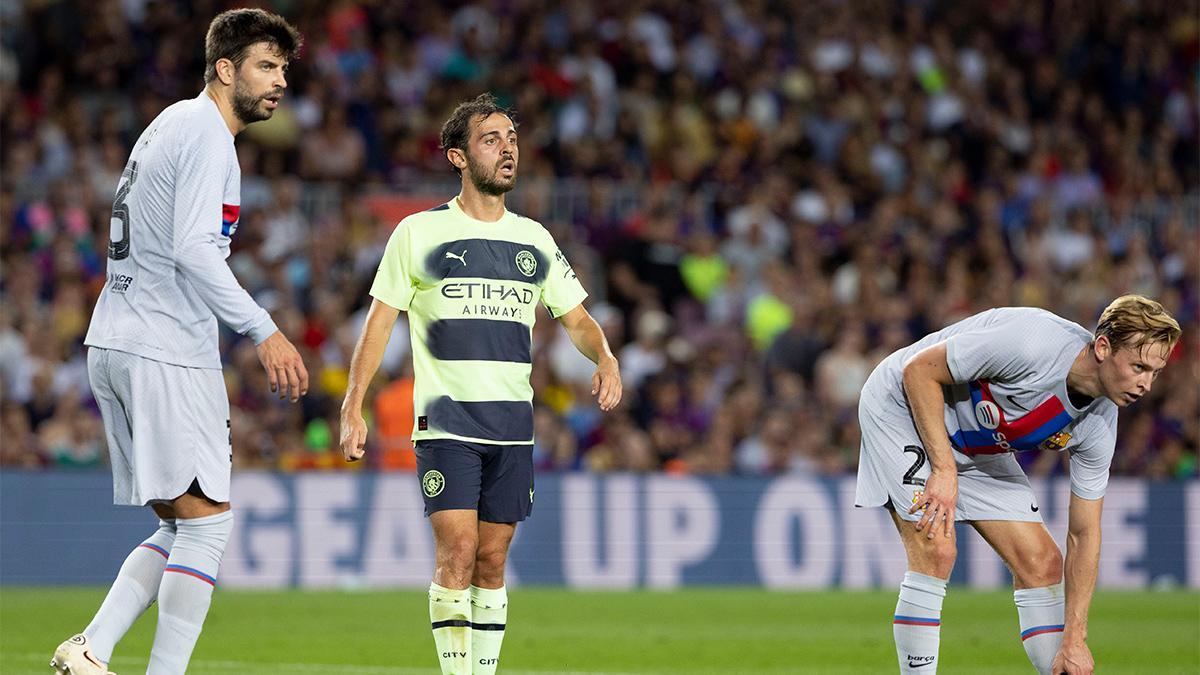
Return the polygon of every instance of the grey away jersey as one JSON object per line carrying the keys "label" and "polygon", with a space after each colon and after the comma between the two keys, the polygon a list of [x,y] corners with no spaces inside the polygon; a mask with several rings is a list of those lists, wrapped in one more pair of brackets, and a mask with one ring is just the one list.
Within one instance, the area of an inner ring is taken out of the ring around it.
{"label": "grey away jersey", "polygon": [[269,315],[242,289],[225,261],[239,217],[240,173],[232,136],[212,98],[202,92],[198,97],[173,104],[160,113],[139,138],[122,175],[113,204],[106,283],[96,305],[85,341],[88,346],[119,350],[162,362],[188,367],[220,369],[217,320],[260,343],[277,330]]}
{"label": "grey away jersey", "polygon": [[902,383],[903,367],[911,357],[928,346],[946,341],[949,370],[956,384],[947,388],[944,421],[955,449],[969,456],[1030,450],[1070,451],[1072,492],[1085,499],[1099,499],[1105,492],[1116,439],[1117,405],[1105,398],[1096,398],[1082,410],[1073,406],[1067,394],[1066,379],[1077,353],[1092,340],[1092,334],[1084,328],[1044,310],[1032,308],[1000,308],[979,313],[932,334],[884,359],[873,378],[888,390],[890,400],[908,411]]}

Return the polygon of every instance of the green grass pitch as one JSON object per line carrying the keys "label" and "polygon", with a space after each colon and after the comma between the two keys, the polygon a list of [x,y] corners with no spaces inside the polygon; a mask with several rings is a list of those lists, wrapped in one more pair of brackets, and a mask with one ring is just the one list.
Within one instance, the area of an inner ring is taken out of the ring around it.
{"label": "green grass pitch", "polygon": [[[755,589],[697,589],[674,592],[582,592],[532,587],[513,589],[501,673],[722,673],[895,673],[890,619],[895,603],[895,591],[839,592],[777,592]],[[196,675],[357,674],[366,675],[437,673],[423,591],[316,592],[219,590],[188,672]],[[1200,673],[1200,592],[1098,592],[1092,607],[1089,642],[1101,673]],[[104,596],[104,588],[0,588],[0,674],[49,673],[48,659],[59,641],[82,629]],[[1032,673],[1020,644],[1011,592],[977,592],[952,587],[943,614],[940,673]],[[155,617],[151,608],[119,646],[110,667],[119,675],[145,672]]]}

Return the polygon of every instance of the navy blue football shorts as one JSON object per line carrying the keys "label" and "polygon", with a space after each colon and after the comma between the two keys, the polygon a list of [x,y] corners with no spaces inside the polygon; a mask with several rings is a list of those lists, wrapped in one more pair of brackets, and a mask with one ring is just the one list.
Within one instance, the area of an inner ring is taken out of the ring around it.
{"label": "navy blue football shorts", "polygon": [[474,443],[450,439],[417,440],[415,447],[418,477],[424,500],[426,517],[437,511],[456,509],[477,509],[479,519],[486,522],[511,523],[522,521],[530,515],[534,496],[533,445],[498,445]]}

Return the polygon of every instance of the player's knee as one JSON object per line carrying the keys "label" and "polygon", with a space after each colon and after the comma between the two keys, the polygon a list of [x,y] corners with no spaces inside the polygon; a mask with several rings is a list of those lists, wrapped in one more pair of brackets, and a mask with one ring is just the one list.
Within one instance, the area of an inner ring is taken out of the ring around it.
{"label": "player's knee", "polygon": [[957,558],[956,540],[943,537],[935,537],[931,540],[923,536],[917,538],[917,559],[911,562],[910,567],[917,571],[944,579],[949,577]]}
{"label": "player's knee", "polygon": [[1059,583],[1062,579],[1064,563],[1062,554],[1056,545],[1052,541],[1048,541],[1039,546],[1031,546],[1023,548],[1018,554],[1012,572],[1015,580],[1019,587],[1030,588],[1039,588]]}
{"label": "player's knee", "polygon": [[475,563],[476,574],[494,579],[498,577],[502,579],[507,556],[505,550],[496,548],[498,549],[481,549],[478,551]]}
{"label": "player's knee", "polygon": [[476,543],[472,538],[465,537],[444,543],[439,547],[439,565],[448,569],[457,575],[465,574],[469,576],[474,567],[476,556]]}

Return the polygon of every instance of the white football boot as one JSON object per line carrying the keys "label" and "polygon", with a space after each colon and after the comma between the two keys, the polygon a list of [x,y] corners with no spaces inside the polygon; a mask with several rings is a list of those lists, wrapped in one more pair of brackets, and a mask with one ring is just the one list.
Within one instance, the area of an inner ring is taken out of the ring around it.
{"label": "white football boot", "polygon": [[66,675],[116,675],[107,669],[106,665],[92,655],[86,635],[78,634],[61,643],[56,650],[50,664],[55,673],[60,673]]}

